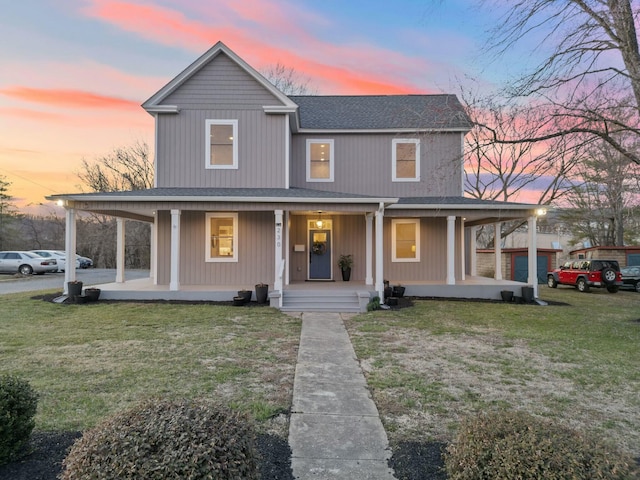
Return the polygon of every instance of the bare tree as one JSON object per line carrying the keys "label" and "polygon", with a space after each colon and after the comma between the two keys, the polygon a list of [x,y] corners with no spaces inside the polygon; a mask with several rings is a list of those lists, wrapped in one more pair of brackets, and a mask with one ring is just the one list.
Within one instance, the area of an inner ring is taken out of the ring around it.
{"label": "bare tree", "polygon": [[[99,158],[92,162],[83,159],[82,168],[77,174],[83,184],[95,192],[126,191],[152,188],[154,184],[154,167],[146,142],[136,142],[133,146],[116,148],[112,153]],[[111,268],[115,267],[116,257],[115,247],[116,225],[114,218],[99,215],[93,215],[78,222],[78,252],[93,258],[95,266]],[[150,249],[150,229],[147,223],[128,221],[125,228],[126,241],[126,267],[131,268],[149,268]]]}
{"label": "bare tree", "polygon": [[[473,96],[465,92],[461,96],[467,112],[474,126],[465,138],[465,194],[473,198],[504,201],[521,201],[521,197],[526,193],[535,195],[534,199],[526,198],[528,203],[550,204],[565,195],[571,187],[570,174],[579,160],[575,144],[565,137],[559,137],[542,142],[522,142],[509,144],[491,141],[493,131],[504,137],[535,131],[546,118],[539,116],[539,112],[519,106],[501,103],[494,98]],[[494,228],[483,228],[478,231],[479,244],[489,247],[494,244]],[[515,221],[502,224],[501,239],[523,227],[526,222]]]}
{"label": "bare tree", "polygon": [[316,89],[310,86],[311,80],[307,77],[302,75],[293,68],[284,65],[278,62],[274,65],[269,66],[262,71],[262,75],[274,85],[278,90],[287,95],[313,95],[317,94]]}
{"label": "bare tree", "polygon": [[86,159],[82,159],[82,168],[77,174],[81,181],[93,191],[100,192],[138,190],[152,188],[154,183],[154,168],[147,143],[138,141],[131,146],[115,148],[111,153],[90,162]]}
{"label": "bare tree", "polygon": [[[640,206],[640,167],[627,161],[623,155],[605,141],[598,144],[591,144],[587,150],[588,158],[579,165],[577,173],[582,182],[571,190],[567,197],[569,207],[561,217],[570,227],[574,242],[588,240],[593,246],[621,246],[625,244],[625,231],[628,224],[630,232],[635,236],[632,226],[638,223],[633,217]],[[617,140],[631,150],[638,147],[633,138],[621,139]]]}
{"label": "bare tree", "polygon": [[[625,144],[619,142],[620,137],[630,133],[640,139],[640,56],[635,24],[640,10],[637,4],[632,5],[631,0],[518,0],[508,6],[505,14],[490,32],[488,50],[500,57],[516,43],[530,41],[533,35],[542,33],[544,38],[535,48],[537,52],[547,51],[548,55],[530,71],[526,72],[505,91],[512,97],[528,97],[536,107],[541,107],[546,111],[549,121],[540,125],[538,130],[527,136],[501,137],[500,132],[493,130],[493,141],[504,143],[516,143],[520,141],[542,141],[566,135],[584,134],[603,140],[631,161],[640,164],[640,153],[626,148]],[[624,115],[618,115],[621,108],[625,110]]]}

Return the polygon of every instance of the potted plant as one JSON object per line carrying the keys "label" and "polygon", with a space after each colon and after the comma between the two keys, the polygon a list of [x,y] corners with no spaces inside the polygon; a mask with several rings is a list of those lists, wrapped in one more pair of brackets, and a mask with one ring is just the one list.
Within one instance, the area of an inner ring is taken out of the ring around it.
{"label": "potted plant", "polygon": [[84,291],[85,296],[87,297],[88,301],[93,302],[97,301],[99,298],[101,291],[99,288],[86,288]]}
{"label": "potted plant", "polygon": [[77,296],[81,296],[83,283],[82,281],[72,281],[67,283],[68,295],[71,297]]}
{"label": "potted plant", "polygon": [[338,263],[339,268],[341,269],[343,281],[350,281],[351,270],[353,263],[353,259],[351,254],[346,254],[340,255]]}
{"label": "potted plant", "polygon": [[405,287],[401,285],[397,285],[392,287],[393,296],[395,297],[402,298],[404,295],[405,291]]}
{"label": "potted plant", "polygon": [[252,293],[254,293],[250,290],[244,289],[238,291],[238,296],[242,297],[243,298],[245,303],[249,302],[251,301]]}
{"label": "potted plant", "polygon": [[255,285],[256,297],[256,299],[257,303],[262,304],[266,303],[268,295],[268,284],[260,283]]}

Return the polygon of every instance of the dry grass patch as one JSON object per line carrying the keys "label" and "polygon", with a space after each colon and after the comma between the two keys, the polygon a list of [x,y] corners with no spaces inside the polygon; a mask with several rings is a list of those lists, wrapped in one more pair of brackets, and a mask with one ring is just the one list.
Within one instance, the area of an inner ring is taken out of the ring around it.
{"label": "dry grass patch", "polygon": [[572,290],[550,290],[542,287],[541,296],[567,305],[536,306],[446,301],[417,301],[415,307],[395,312],[374,312],[351,318],[347,323],[352,340],[391,440],[395,443],[406,440],[451,441],[462,417],[470,413],[505,408],[521,409],[536,415],[553,418],[581,429],[595,431],[637,457],[640,449],[640,322],[634,321],[640,311],[640,294],[622,292],[616,295],[580,294]]}

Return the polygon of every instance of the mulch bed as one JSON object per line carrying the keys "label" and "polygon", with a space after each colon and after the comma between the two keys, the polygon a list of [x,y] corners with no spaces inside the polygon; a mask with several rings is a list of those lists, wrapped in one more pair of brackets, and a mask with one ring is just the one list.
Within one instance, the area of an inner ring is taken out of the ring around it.
{"label": "mulch bed", "polygon": [[[62,471],[62,462],[73,442],[81,436],[81,432],[34,432],[31,437],[30,448],[32,453],[21,459],[0,467],[0,480],[55,480]],[[436,443],[403,442],[395,447],[389,464],[394,470],[398,480],[446,480],[446,475],[443,469],[442,453],[446,444]],[[291,451],[287,442],[280,438],[272,435],[258,435],[257,444],[262,459],[259,466],[262,480],[294,480],[291,468]]]}

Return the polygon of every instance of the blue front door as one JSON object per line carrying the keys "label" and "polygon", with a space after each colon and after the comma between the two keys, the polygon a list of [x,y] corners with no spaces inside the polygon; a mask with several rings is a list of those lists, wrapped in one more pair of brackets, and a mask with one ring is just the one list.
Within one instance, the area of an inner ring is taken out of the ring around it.
{"label": "blue front door", "polygon": [[332,280],[331,257],[331,230],[309,230],[309,280]]}

